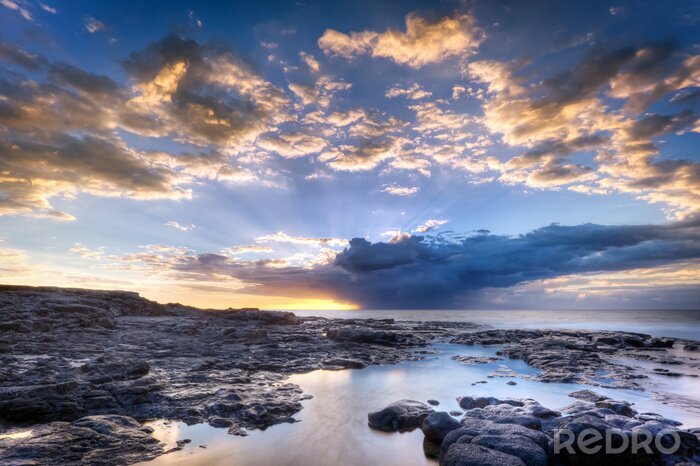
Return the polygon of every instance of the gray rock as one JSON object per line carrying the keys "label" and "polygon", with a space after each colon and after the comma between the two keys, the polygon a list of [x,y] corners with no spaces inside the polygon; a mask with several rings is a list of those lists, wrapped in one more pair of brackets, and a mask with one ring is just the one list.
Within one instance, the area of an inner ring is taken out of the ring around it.
{"label": "gray rock", "polygon": [[71,423],[55,422],[33,428],[31,436],[26,438],[0,440],[0,464],[74,464],[97,465],[107,464],[124,465],[152,459],[163,453],[163,445],[150,435],[152,430],[143,426],[135,420],[124,416],[111,415],[85,417]]}
{"label": "gray rock", "polygon": [[472,442],[488,448],[520,458],[527,466],[546,466],[548,463],[548,456],[544,449],[528,438],[517,435],[507,437],[498,435],[491,435],[487,434],[478,436],[473,438]]}
{"label": "gray rock", "polygon": [[368,423],[370,427],[380,430],[387,431],[394,431],[407,430],[421,427],[423,420],[434,411],[427,405],[418,401],[404,399],[393,403],[382,409],[368,414]]}
{"label": "gray rock", "polygon": [[460,422],[455,419],[446,412],[432,412],[423,420],[421,428],[426,438],[431,441],[441,443],[448,433],[460,427]]}
{"label": "gray rock", "polygon": [[475,444],[471,443],[456,443],[451,446],[444,455],[440,456],[440,466],[525,466],[525,464],[520,458]]}
{"label": "gray rock", "polygon": [[568,396],[585,401],[591,402],[593,403],[610,399],[607,397],[599,394],[593,391],[586,389],[577,391],[568,394]]}

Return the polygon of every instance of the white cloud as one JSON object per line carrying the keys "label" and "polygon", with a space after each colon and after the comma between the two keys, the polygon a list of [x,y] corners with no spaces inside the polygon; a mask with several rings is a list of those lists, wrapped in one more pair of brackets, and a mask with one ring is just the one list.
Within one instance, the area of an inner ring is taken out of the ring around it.
{"label": "white cloud", "polygon": [[412,231],[418,233],[426,233],[437,229],[448,222],[448,220],[440,219],[431,219],[426,221],[420,225],[414,228]]}
{"label": "white cloud", "polygon": [[197,228],[197,226],[193,224],[181,224],[175,221],[168,221],[163,225],[168,226],[174,228],[183,232],[188,232],[193,230]]}
{"label": "white cloud", "polygon": [[395,184],[391,184],[383,186],[381,191],[395,196],[400,196],[402,197],[411,196],[419,192],[420,188],[416,186],[411,187],[403,186]]}

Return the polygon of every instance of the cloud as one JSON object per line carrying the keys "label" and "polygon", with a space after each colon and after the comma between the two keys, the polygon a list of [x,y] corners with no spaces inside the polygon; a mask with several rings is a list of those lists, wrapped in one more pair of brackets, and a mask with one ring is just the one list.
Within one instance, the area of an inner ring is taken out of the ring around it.
{"label": "cloud", "polygon": [[386,98],[394,98],[402,96],[412,100],[419,100],[433,96],[432,93],[423,89],[419,84],[415,83],[409,87],[401,87],[397,85],[388,89],[385,94]]}
{"label": "cloud", "polygon": [[348,244],[348,239],[326,237],[318,238],[313,237],[293,236],[280,231],[276,233],[262,236],[255,238],[256,243],[267,243],[271,242],[282,243],[287,243],[317,247],[342,247]]}
{"label": "cloud", "polygon": [[423,234],[437,229],[448,222],[448,220],[438,219],[430,219],[413,229],[413,232]]}
{"label": "cloud", "polygon": [[477,26],[473,18],[468,15],[445,17],[432,23],[414,13],[408,15],[405,20],[406,27],[405,31],[389,30],[383,33],[369,31],[353,32],[348,35],[328,28],[317,42],[325,54],[339,56],[351,60],[358,56],[370,54],[374,57],[382,57],[390,59],[398,64],[419,68],[428,64],[438,63],[455,56],[464,57],[472,54],[483,40],[483,33]]}
{"label": "cloud", "polygon": [[320,160],[327,163],[329,167],[337,171],[343,171],[352,172],[372,170],[385,161],[396,157],[400,148],[400,143],[395,140],[373,140],[369,139],[356,146],[342,146],[338,149],[328,150],[319,157]]}
{"label": "cloud", "polygon": [[530,282],[580,274],[623,271],[632,269],[660,267],[678,263],[695,263],[700,257],[700,226],[697,221],[658,225],[605,226],[589,224],[574,226],[551,225],[516,237],[493,235],[486,232],[456,240],[447,240],[440,236],[429,237],[402,235],[389,243],[373,243],[361,238],[351,240],[348,247],[328,261],[307,267],[289,266],[279,261],[233,261],[227,257],[213,254],[190,255],[179,254],[158,265],[174,272],[205,277],[220,275],[228,276],[247,284],[243,290],[253,293],[275,293],[297,295],[310,292],[356,303],[366,308],[448,308],[468,305],[470,297],[490,289],[503,289]]}
{"label": "cloud", "polygon": [[[104,267],[162,277],[174,283],[209,284],[234,287],[241,293],[268,296],[308,296],[332,298],[371,309],[408,308],[462,308],[483,303],[487,297],[491,300],[544,289],[565,293],[573,300],[581,293],[591,295],[606,289],[605,280],[618,283],[631,280],[637,270],[652,278],[634,282],[640,290],[654,289],[656,295],[675,289],[692,289],[698,278],[693,274],[700,261],[700,220],[654,225],[629,225],[607,226],[588,224],[565,226],[553,224],[519,236],[504,236],[482,231],[469,235],[414,236],[406,232],[392,231],[391,241],[373,243],[361,238],[353,239],[298,237],[281,232],[257,238],[255,245],[225,250],[223,254],[206,253],[196,254],[189,249],[158,245],[144,246],[139,252],[117,256],[106,255],[103,250],[92,251],[76,245],[76,254],[97,256]],[[274,242],[315,248],[317,252],[301,252],[288,257],[241,261],[237,256],[246,252],[271,252],[259,247]]]}
{"label": "cloud", "polygon": [[91,16],[87,15],[84,19],[84,27],[86,31],[92,34],[106,30],[107,26],[102,22]]}
{"label": "cloud", "polygon": [[351,88],[352,84],[342,81],[338,81],[330,76],[322,75],[315,80],[314,85],[304,85],[295,83],[291,83],[287,86],[292,92],[301,102],[305,106],[316,105],[322,109],[328,108],[334,96],[339,92],[347,90]]}
{"label": "cloud", "polygon": [[[169,35],[139,52],[132,53],[124,65],[133,81],[128,86],[68,63],[51,61],[10,44],[0,42],[0,59],[30,72],[31,76],[16,72],[8,73],[0,83],[0,122],[4,130],[0,135],[0,215],[24,215],[65,220],[73,219],[71,214],[54,209],[51,199],[73,197],[80,193],[145,200],[160,199],[186,199],[192,196],[191,186],[200,180],[235,182],[256,180],[261,173],[237,166],[233,158],[237,151],[288,118],[286,107],[288,100],[282,92],[264,80],[228,51]],[[121,131],[215,147],[206,152],[184,152],[177,154],[138,150],[129,146],[121,137]],[[294,141],[298,150],[305,150],[309,142]]]}
{"label": "cloud", "polygon": [[54,15],[58,13],[58,11],[55,7],[51,7],[50,5],[40,2],[39,3],[39,4],[42,10],[46,12]]}
{"label": "cloud", "polygon": [[291,118],[286,108],[290,101],[282,91],[265,80],[241,60],[229,52],[171,35],[148,46],[145,50],[132,53],[124,65],[134,81],[137,95],[127,102],[121,116],[124,126],[130,131],[148,136],[174,136],[194,144],[230,146],[254,139],[274,126]]}
{"label": "cloud", "polygon": [[[666,115],[650,112],[640,115],[642,111],[658,101],[672,103],[678,92],[696,87],[700,81],[700,57],[681,54],[671,43],[658,43],[649,45],[605,50],[598,48],[592,50],[570,69],[540,80],[535,70],[522,71],[523,64],[514,62],[476,61],[467,65],[468,74],[486,87],[487,94],[482,105],[484,116],[481,121],[490,133],[499,135],[506,144],[516,147],[525,147],[525,152],[500,165],[500,181],[506,183],[520,183],[537,188],[555,188],[577,185],[575,190],[604,193],[615,191],[631,194],[648,202],[664,204],[669,216],[679,219],[693,215],[700,210],[700,165],[690,160],[654,160],[660,153],[656,140],[666,134],[692,131],[698,121],[697,115],[687,109]],[[571,157],[592,152],[593,157],[577,157],[588,162],[573,162]]]}
{"label": "cloud", "polygon": [[53,209],[49,198],[60,196],[71,196],[81,192],[110,197],[123,196],[138,199],[173,199],[190,198],[191,192],[187,189],[180,187],[177,175],[166,168],[155,166],[149,163],[147,154],[133,150],[118,140],[84,136],[80,138],[61,134],[52,136],[49,142],[31,142],[20,139],[0,142],[0,190],[4,195],[0,197],[0,214],[23,214],[64,219],[70,219],[70,215]]}
{"label": "cloud", "polygon": [[285,158],[294,158],[301,157],[320,152],[327,147],[327,143],[325,139],[314,136],[299,133],[283,134],[272,133],[264,136],[257,140],[257,147],[274,152]]}
{"label": "cloud", "polygon": [[174,228],[183,232],[188,232],[193,230],[197,228],[197,226],[193,224],[181,224],[175,221],[168,221],[163,225],[168,226]]}
{"label": "cloud", "polygon": [[81,243],[76,243],[67,251],[71,254],[77,255],[84,259],[88,259],[101,260],[105,257],[105,249],[107,249],[103,247],[96,249],[91,249]]}
{"label": "cloud", "polygon": [[27,7],[25,2],[21,0],[0,0],[0,4],[6,8],[17,12],[23,18],[28,21],[34,21],[31,13]]}
{"label": "cloud", "polygon": [[230,248],[226,248],[221,252],[227,255],[234,256],[245,254],[254,253],[270,253],[274,251],[271,247],[259,245],[248,245],[246,246],[235,246]]}
{"label": "cloud", "polygon": [[381,191],[395,196],[402,196],[400,197],[412,196],[420,191],[420,187],[412,187],[402,186],[395,184],[390,184],[383,186]]}
{"label": "cloud", "polygon": [[313,55],[303,52],[298,53],[302,59],[312,73],[318,73],[320,70],[320,64]]}

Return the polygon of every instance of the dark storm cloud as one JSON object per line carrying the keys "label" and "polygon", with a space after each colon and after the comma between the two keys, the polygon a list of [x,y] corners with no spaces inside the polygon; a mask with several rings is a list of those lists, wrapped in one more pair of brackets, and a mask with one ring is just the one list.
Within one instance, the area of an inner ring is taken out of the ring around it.
{"label": "dark storm cloud", "polygon": [[244,291],[253,293],[302,294],[313,291],[356,303],[365,308],[451,308],[466,304],[471,294],[484,289],[511,287],[525,282],[581,273],[615,271],[653,267],[700,258],[700,219],[661,225],[636,225],[606,226],[591,224],[572,226],[550,225],[516,237],[502,236],[483,233],[454,242],[438,237],[409,236],[392,243],[373,243],[361,238],[351,240],[348,248],[338,254],[331,263],[308,268],[282,266],[271,261],[239,262],[218,254],[208,254],[179,258],[172,267],[182,273],[210,276],[226,274],[251,285]]}

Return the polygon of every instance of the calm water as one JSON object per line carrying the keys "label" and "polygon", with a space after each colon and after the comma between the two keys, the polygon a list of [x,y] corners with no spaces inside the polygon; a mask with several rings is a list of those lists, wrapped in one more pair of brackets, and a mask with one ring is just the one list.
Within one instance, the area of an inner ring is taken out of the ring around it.
{"label": "calm water", "polygon": [[[263,432],[255,431],[245,438],[228,435],[225,429],[215,429],[205,425],[188,426],[178,422],[158,421],[151,424],[156,430],[155,435],[172,447],[178,439],[192,439],[184,450],[162,456],[146,465],[307,465],[311,466],[384,464],[389,465],[436,465],[435,461],[425,458],[422,449],[423,434],[418,430],[407,433],[383,433],[368,429],[366,414],[404,397],[424,401],[432,398],[440,401],[439,410],[459,409],[455,398],[462,395],[481,395],[501,397],[530,397],[551,408],[560,408],[575,401],[566,394],[585,387],[573,384],[546,384],[521,379],[487,378],[487,374],[495,370],[508,369],[526,376],[536,372],[521,361],[506,360],[484,365],[466,365],[450,360],[454,354],[479,355],[494,355],[496,348],[441,344],[433,346],[440,354],[428,356],[425,360],[389,366],[374,366],[359,370],[327,371],[322,370],[290,377],[289,381],[297,384],[315,398],[303,402],[304,409],[294,417],[301,422],[274,426]],[[629,400],[639,412],[656,412],[691,426],[700,426],[700,381],[688,377],[670,380],[658,376],[647,381],[648,392],[594,389],[613,398]],[[669,393],[686,398],[681,406],[659,401],[654,393]],[[661,332],[668,335],[698,332],[696,328],[686,332],[667,323],[667,329],[676,328],[676,332]],[[506,385],[507,380],[517,380],[517,386]],[[527,320],[520,320],[512,324],[522,327]],[[643,331],[628,324],[627,329]],[[444,320],[444,316],[435,314],[437,320]],[[471,384],[486,380],[486,384]]]}
{"label": "calm water", "polygon": [[357,311],[294,311],[298,316],[317,316],[343,318],[393,318],[397,320],[428,321],[467,321],[490,325],[496,328],[556,328],[602,330],[621,330],[644,333],[653,335],[700,340],[700,310],[689,311],[627,310],[570,310],[566,311],[548,310],[454,310],[410,311],[406,310],[392,311],[376,311],[361,310]]}

